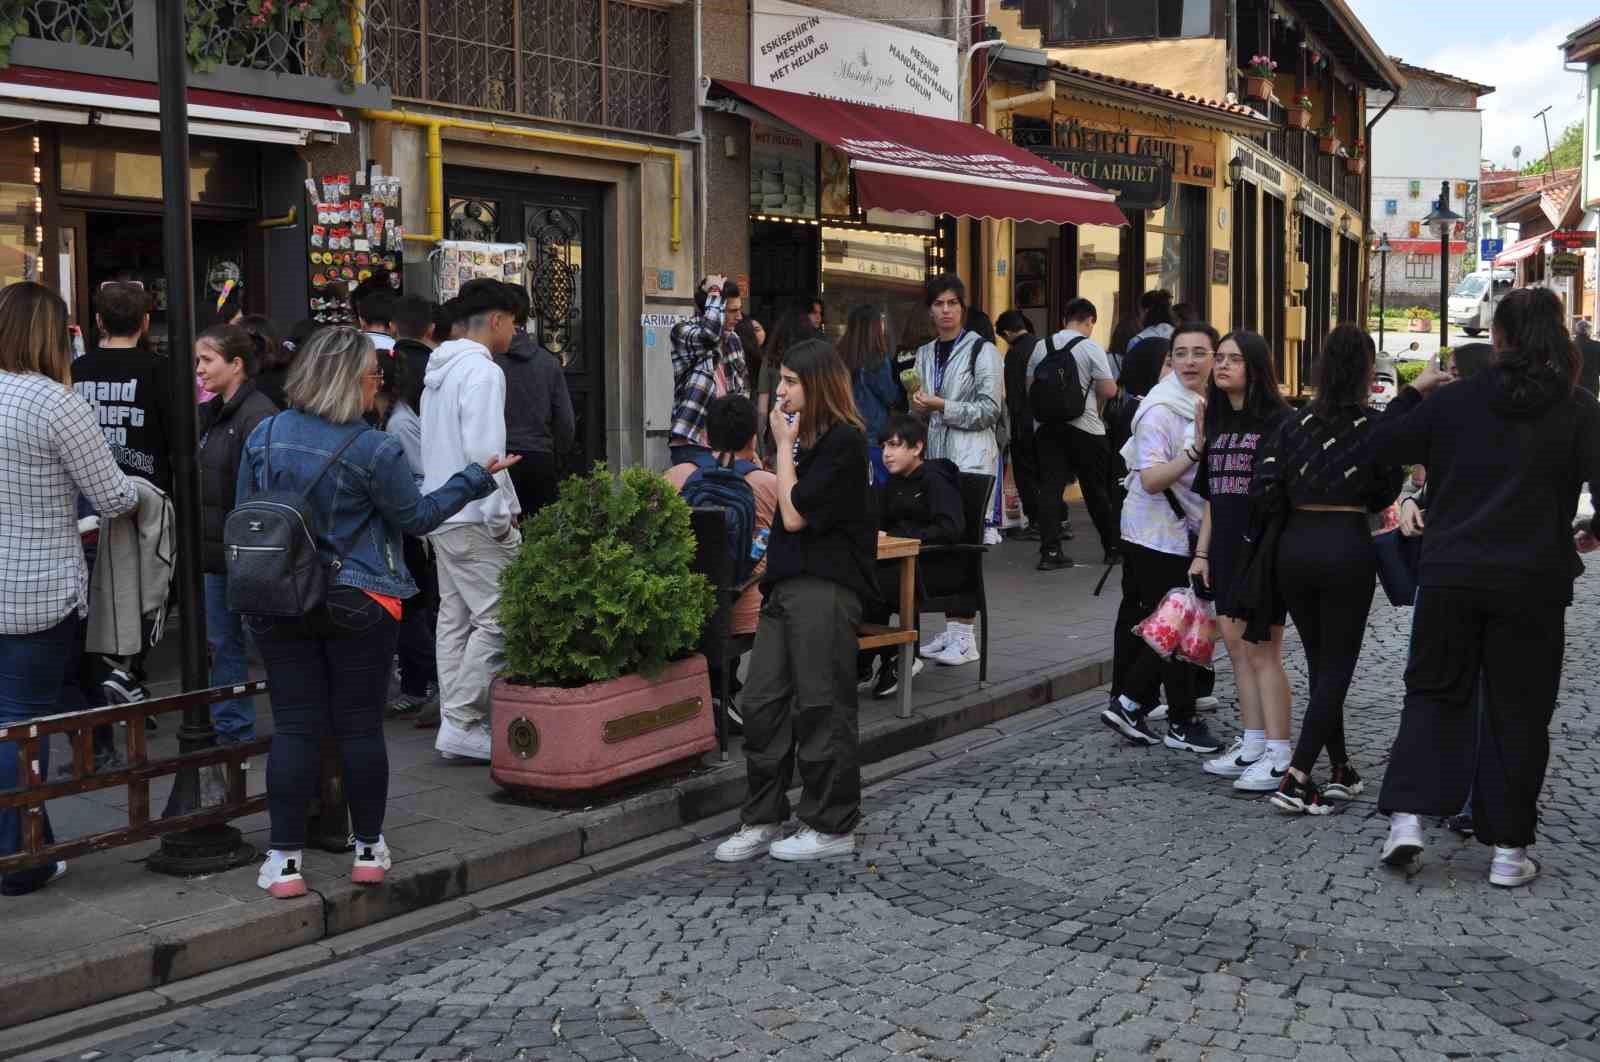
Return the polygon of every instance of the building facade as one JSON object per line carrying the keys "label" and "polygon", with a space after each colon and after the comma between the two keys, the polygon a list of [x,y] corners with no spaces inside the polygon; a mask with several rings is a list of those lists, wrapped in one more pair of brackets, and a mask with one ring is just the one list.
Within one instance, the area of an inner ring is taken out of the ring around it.
{"label": "building facade", "polygon": [[[1386,236],[1393,251],[1388,257],[1386,288],[1392,305],[1420,305],[1439,312],[1440,270],[1445,271],[1452,291],[1464,276],[1479,268],[1480,195],[1479,180],[1482,152],[1482,115],[1477,102],[1494,88],[1395,60],[1407,81],[1400,93],[1373,91],[1367,97],[1367,120],[1383,115],[1373,126],[1371,159],[1372,237]],[[1449,261],[1441,264],[1439,238],[1422,223],[1437,201],[1442,181],[1449,184],[1452,210],[1464,217],[1459,234],[1451,237]],[[1380,259],[1373,258],[1374,272],[1380,267]]]}
{"label": "building facade", "polygon": [[[1595,19],[1578,28],[1563,42],[1563,58],[1569,66],[1576,64],[1583,66],[1585,82],[1584,124],[1579,199],[1583,213],[1579,226],[1581,231],[1592,234],[1600,233],[1600,19]],[[1582,289],[1574,311],[1575,318],[1588,321],[1590,325],[1600,328],[1600,311],[1597,307],[1596,292],[1600,290],[1600,249],[1595,248],[1592,235],[1589,244],[1580,248]]]}
{"label": "building facade", "polygon": [[[1132,311],[1142,291],[1161,287],[1220,327],[1260,330],[1274,352],[1281,384],[1292,393],[1305,388],[1321,341],[1334,322],[1360,319],[1364,311],[1368,186],[1364,95],[1370,90],[1400,91],[1406,79],[1339,0],[1156,3],[1152,0],[1006,0],[988,15],[1008,44],[993,56],[995,124],[1015,137],[1052,137],[1048,149],[1069,166],[1100,166],[1111,156],[1157,157],[1159,182],[1171,181],[1170,197],[1160,201],[1161,189],[1124,188],[1129,225],[1114,241],[1095,233],[1057,234],[1045,260],[1058,263],[1046,317],[1070,294],[1099,295],[1101,327]],[[1022,302],[1040,234],[990,223],[986,242],[995,310]],[[1258,79],[1246,68],[1258,54],[1271,63]]]}

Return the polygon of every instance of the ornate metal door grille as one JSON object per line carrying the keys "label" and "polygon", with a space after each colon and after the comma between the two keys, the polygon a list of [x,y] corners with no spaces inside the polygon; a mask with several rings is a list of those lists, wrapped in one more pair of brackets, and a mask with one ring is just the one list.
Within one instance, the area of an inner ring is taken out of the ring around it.
{"label": "ornate metal door grille", "polygon": [[671,21],[669,12],[615,0],[367,0],[367,77],[388,85],[395,96],[573,122],[667,134],[671,125]]}

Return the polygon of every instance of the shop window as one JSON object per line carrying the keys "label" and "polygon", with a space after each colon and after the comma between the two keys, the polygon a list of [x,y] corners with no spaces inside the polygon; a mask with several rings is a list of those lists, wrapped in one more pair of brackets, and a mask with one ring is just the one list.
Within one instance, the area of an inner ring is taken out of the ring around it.
{"label": "shop window", "polygon": [[931,337],[923,291],[934,261],[934,237],[922,234],[827,226],[821,229],[823,297],[830,335],[837,335],[852,309],[865,303],[875,306],[884,312],[891,350],[910,349]]}
{"label": "shop window", "polygon": [[1048,27],[1048,43],[1059,44],[1132,39],[1204,37],[1211,34],[1212,0],[1053,0]]}
{"label": "shop window", "polygon": [[1410,180],[1408,187],[1408,197],[1414,199],[1420,198],[1421,192],[1421,180]]}
{"label": "shop window", "polygon": [[[144,133],[106,128],[66,128],[60,134],[60,190],[65,193],[150,199],[161,199],[161,162],[158,137]],[[233,141],[226,143],[190,138],[191,200],[199,204],[256,208],[258,204],[259,155],[253,146]]]}
{"label": "shop window", "polygon": [[1172,293],[1176,302],[1188,302],[1201,317],[1209,313],[1206,214],[1206,189],[1196,186],[1184,184],[1178,186],[1177,193],[1169,204],[1147,214],[1144,290],[1160,289]]}
{"label": "shop window", "polygon": [[1405,279],[1410,280],[1433,280],[1435,275],[1436,256],[1421,254],[1407,254],[1405,264]]}
{"label": "shop window", "polygon": [[1385,199],[1384,213],[1390,216],[1397,215],[1398,211],[1398,200],[1394,199]]}
{"label": "shop window", "polygon": [[26,126],[0,134],[0,285],[26,280],[39,280],[38,213],[36,209],[37,190],[34,181],[34,126]]}

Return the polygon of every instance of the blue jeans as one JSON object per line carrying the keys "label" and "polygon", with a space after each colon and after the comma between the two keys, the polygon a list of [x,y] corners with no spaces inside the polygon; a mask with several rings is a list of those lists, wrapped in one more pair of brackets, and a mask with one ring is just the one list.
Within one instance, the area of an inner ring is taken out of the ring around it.
{"label": "blue jeans", "polygon": [[[229,611],[226,604],[226,575],[206,573],[204,578],[207,636],[211,657],[211,682],[213,686],[240,684],[248,679],[244,631],[240,615]],[[219,744],[232,744],[253,740],[255,736],[255,708],[253,698],[234,698],[211,705],[212,719]]]}
{"label": "blue jeans", "polygon": [[[63,710],[62,698],[80,622],[75,612],[53,627],[28,635],[0,635],[0,723],[11,724],[53,714]],[[16,810],[0,811],[0,854],[10,855],[22,850],[21,817]],[[16,788],[20,783],[18,747],[10,742],[0,745],[0,790]],[[7,891],[35,886],[48,879],[53,865],[8,874],[3,879]],[[49,777],[49,741],[40,741],[39,772],[41,780]],[[54,840],[47,814],[44,818],[45,840]]]}
{"label": "blue jeans", "polygon": [[336,740],[353,833],[359,842],[374,843],[381,835],[387,799],[388,769],[383,720],[399,624],[370,596],[349,586],[330,587],[325,608],[305,618],[250,617],[247,621],[266,665],[274,727],[267,771],[270,847],[280,850],[301,850],[306,842],[308,808],[320,775],[322,733],[330,730]]}

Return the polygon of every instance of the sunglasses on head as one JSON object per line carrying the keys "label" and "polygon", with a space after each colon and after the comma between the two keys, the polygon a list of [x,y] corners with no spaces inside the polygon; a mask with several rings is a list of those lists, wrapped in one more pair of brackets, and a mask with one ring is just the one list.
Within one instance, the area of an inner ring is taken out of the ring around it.
{"label": "sunglasses on head", "polygon": [[98,290],[104,290],[109,287],[121,286],[134,288],[143,291],[145,288],[144,282],[137,280],[106,280],[101,283]]}

